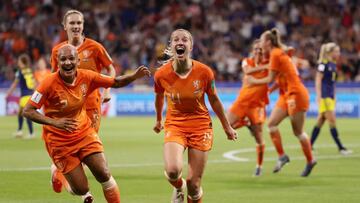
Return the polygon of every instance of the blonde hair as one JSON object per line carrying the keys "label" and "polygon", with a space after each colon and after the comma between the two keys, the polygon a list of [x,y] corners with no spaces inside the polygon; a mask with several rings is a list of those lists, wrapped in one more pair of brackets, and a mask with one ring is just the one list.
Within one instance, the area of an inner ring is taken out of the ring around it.
{"label": "blonde hair", "polygon": [[273,29],[265,31],[262,35],[264,35],[267,40],[271,40],[270,41],[272,45],[272,46],[283,49],[284,50],[286,50],[286,45],[283,44],[281,40],[280,31],[278,29],[274,28]]}
{"label": "blonde hair", "polygon": [[168,56],[170,57],[170,58],[164,61],[160,61],[161,64],[164,64],[173,59],[174,54],[171,49],[171,43],[173,38],[173,34],[178,31],[182,31],[187,33],[189,36],[191,42],[191,46],[192,48],[194,43],[193,38],[191,34],[188,30],[184,29],[177,29],[175,30],[171,33],[169,42],[166,48],[165,48],[163,53]]}
{"label": "blonde hair", "polygon": [[329,55],[335,48],[339,47],[336,43],[332,42],[328,42],[330,43],[325,43],[321,45],[318,61],[318,63],[323,63],[325,61],[329,60]]}
{"label": "blonde hair", "polygon": [[65,28],[67,17],[72,14],[76,14],[80,15],[83,21],[84,21],[84,17],[83,13],[77,10],[71,9],[73,10],[69,10],[64,14],[62,22],[62,24]]}
{"label": "blonde hair", "polygon": [[31,60],[28,54],[21,54],[18,59],[25,67],[30,67],[31,63]]}

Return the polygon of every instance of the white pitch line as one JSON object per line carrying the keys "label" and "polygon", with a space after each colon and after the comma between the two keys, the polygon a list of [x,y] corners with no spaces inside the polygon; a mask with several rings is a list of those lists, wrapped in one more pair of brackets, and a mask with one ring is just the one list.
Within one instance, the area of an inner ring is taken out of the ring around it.
{"label": "white pitch line", "polygon": [[[255,148],[245,148],[238,150],[234,150],[224,153],[223,156],[227,159],[215,160],[209,160],[208,163],[213,164],[221,163],[242,162],[249,162],[253,160],[249,158],[238,157],[234,154],[242,154],[251,152],[255,152]],[[110,164],[109,167],[112,168],[131,168],[144,167],[163,166],[163,162],[155,162],[153,163],[138,163]],[[0,168],[0,172],[15,172],[38,171],[46,171],[50,170],[50,165],[48,166],[31,167],[23,168]],[[349,158],[360,157],[360,154],[354,154],[349,155],[345,156],[341,155],[328,155],[318,156],[314,156],[318,159],[332,159]],[[317,145],[316,148],[335,148],[335,144],[327,144],[325,145]],[[300,145],[293,145],[289,146],[285,146],[286,149],[295,149],[300,148]],[[360,147],[360,144],[348,144],[347,147],[353,148]],[[303,157],[291,157],[291,160],[303,160]],[[277,160],[277,158],[265,158],[264,161],[272,161]],[[274,151],[273,147],[265,149],[268,151]]]}
{"label": "white pitch line", "polygon": [[[227,152],[223,153],[223,157],[229,160],[239,162],[248,162],[252,159],[236,156],[236,154],[242,154],[251,152],[255,152],[255,148],[243,148],[245,149],[234,150]],[[316,159],[334,159],[347,158],[360,157],[360,154],[352,154],[344,156],[345,155],[318,155],[315,153],[314,155]],[[334,144],[324,144],[322,145],[316,145],[316,148],[336,148]],[[285,146],[286,149],[299,149],[301,145],[291,145],[289,146]],[[355,148],[360,146],[360,144],[348,144],[347,147]],[[303,157],[291,157],[291,160],[302,160],[305,158]],[[278,159],[274,157],[275,158],[265,158],[264,161],[273,161]],[[266,151],[275,151],[275,147],[269,147],[271,148],[266,148]]]}

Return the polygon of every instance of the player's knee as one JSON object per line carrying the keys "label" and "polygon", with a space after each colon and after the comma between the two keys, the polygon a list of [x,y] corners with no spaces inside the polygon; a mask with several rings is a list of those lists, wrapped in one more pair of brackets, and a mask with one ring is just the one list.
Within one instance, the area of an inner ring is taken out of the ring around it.
{"label": "player's knee", "polygon": [[109,167],[104,167],[103,169],[98,171],[99,172],[94,173],[94,175],[97,181],[101,183],[106,181],[109,180],[110,176],[111,178],[111,174],[108,168]]}
{"label": "player's knee", "polygon": [[299,134],[295,134],[298,139],[300,140],[304,140],[308,139],[308,135],[304,132],[300,132]]}
{"label": "player's knee", "polygon": [[164,171],[164,174],[167,179],[171,181],[174,181],[178,179],[182,176],[182,174],[181,170],[174,168]]}
{"label": "player's knee", "polygon": [[278,131],[278,127],[273,125],[268,124],[268,130],[271,134],[271,132],[275,132]]}

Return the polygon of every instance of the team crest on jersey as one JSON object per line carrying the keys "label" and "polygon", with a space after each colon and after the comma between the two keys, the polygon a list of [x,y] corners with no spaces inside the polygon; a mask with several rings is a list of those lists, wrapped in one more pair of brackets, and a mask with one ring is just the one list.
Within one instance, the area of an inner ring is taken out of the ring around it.
{"label": "team crest on jersey", "polygon": [[201,93],[200,80],[195,80],[194,82],[193,80],[193,85],[195,89],[194,94],[198,94],[200,91]]}
{"label": "team crest on jersey", "polygon": [[195,80],[194,82],[193,80],[193,85],[195,89],[199,89],[200,83],[200,81],[199,80]]}
{"label": "team crest on jersey", "polygon": [[83,97],[85,97],[87,92],[87,85],[85,84],[81,84],[80,87],[82,94]]}
{"label": "team crest on jersey", "polygon": [[81,52],[83,53],[82,54],[83,56],[82,61],[87,62],[85,61],[89,61],[89,57],[91,56],[92,52],[93,51],[85,50]]}
{"label": "team crest on jersey", "polygon": [[84,59],[85,58],[89,58],[92,53],[92,51],[87,50],[83,50],[85,51],[82,51]]}

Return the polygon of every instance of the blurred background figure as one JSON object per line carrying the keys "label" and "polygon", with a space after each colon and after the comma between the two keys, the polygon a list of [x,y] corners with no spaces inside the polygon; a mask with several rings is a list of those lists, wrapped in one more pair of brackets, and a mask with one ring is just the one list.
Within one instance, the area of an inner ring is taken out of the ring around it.
{"label": "blurred background figure", "polygon": [[353,153],[351,150],[346,149],[340,140],[336,126],[335,103],[336,100],[335,95],[335,83],[337,75],[336,72],[336,63],[340,57],[340,47],[336,43],[330,42],[331,43],[326,43],[321,46],[318,63],[319,62],[318,70],[315,81],[316,93],[317,96],[316,101],[318,104],[318,109],[319,111],[315,127],[313,129],[312,133],[311,142],[313,149],[316,140],[325,121],[328,121],[330,129],[331,135],[336,144],[338,149],[341,154],[346,155]]}
{"label": "blurred background figure", "polygon": [[36,66],[34,73],[34,75],[37,85],[41,83],[51,72],[49,68],[47,68],[47,66],[46,62],[44,58],[40,58],[37,63]]}
{"label": "blurred background figure", "polygon": [[[19,138],[23,137],[23,133],[22,129],[23,125],[23,120],[22,111],[33,92],[36,84],[34,77],[33,72],[30,66],[31,62],[30,58],[27,54],[23,54],[19,56],[17,63],[19,68],[18,69],[16,73],[16,76],[14,80],[6,94],[6,98],[8,98],[13,92],[16,88],[19,83],[21,98],[20,96],[18,115],[18,128],[14,135],[15,138]],[[30,139],[35,137],[33,129],[33,125],[31,120],[30,119],[26,119],[29,131],[28,137],[24,137]]]}
{"label": "blurred background figure", "polygon": [[[27,52],[35,63],[43,56],[49,63],[52,46],[66,40],[67,36],[60,23],[60,17],[68,10],[74,8],[82,12],[86,20],[84,30],[84,35],[102,44],[116,63],[114,67],[121,67],[118,71],[122,74],[143,63],[152,68],[162,54],[158,55],[157,48],[166,46],[170,31],[180,27],[187,29],[193,34],[195,41],[194,45],[193,58],[208,64],[214,69],[217,81],[227,82],[241,80],[241,59],[247,56],[252,41],[259,37],[263,31],[273,28],[278,28],[285,43],[297,50],[294,57],[306,60],[300,70],[300,77],[305,81],[313,81],[315,77],[317,64],[317,56],[322,43],[332,41],[338,44],[342,49],[342,56],[337,65],[339,76],[337,81],[346,82],[360,80],[360,57],[360,1],[345,0],[337,1],[254,1],[249,0],[207,1],[190,0],[186,1],[162,1],[158,0],[142,1],[115,1],[111,0],[103,1],[98,0],[90,1],[4,1],[0,6],[2,20],[0,28],[0,83],[10,79],[8,75],[19,53]],[[144,83],[152,83],[147,79],[143,79]],[[227,56],[221,59],[221,55]]]}

